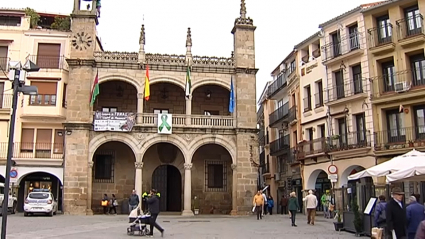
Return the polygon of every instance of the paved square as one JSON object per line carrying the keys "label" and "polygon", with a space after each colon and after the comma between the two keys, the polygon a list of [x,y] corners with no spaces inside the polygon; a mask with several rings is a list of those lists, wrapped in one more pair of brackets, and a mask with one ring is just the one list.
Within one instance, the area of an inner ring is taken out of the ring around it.
{"label": "paved square", "polygon": [[[202,216],[190,218],[175,216],[159,216],[158,221],[161,226],[165,228],[165,233],[164,238],[172,238],[181,239],[185,238],[202,239],[232,239],[241,238],[245,239],[252,238],[259,239],[285,238],[306,239],[320,238],[327,239],[337,239],[354,238],[353,234],[345,232],[336,232],[333,227],[332,220],[327,220],[319,217],[315,226],[307,225],[304,215],[298,214],[297,223],[298,227],[291,227],[288,216],[277,215],[267,216],[258,222],[254,216],[244,217],[216,216]],[[138,237],[136,236],[128,236],[125,231],[128,226],[128,218],[124,215],[117,215],[75,216],[59,215],[52,217],[41,216],[25,217],[21,214],[9,215],[7,239],[42,239],[49,238],[72,239],[116,239]],[[155,230],[154,235],[156,238],[160,238],[159,232]]]}

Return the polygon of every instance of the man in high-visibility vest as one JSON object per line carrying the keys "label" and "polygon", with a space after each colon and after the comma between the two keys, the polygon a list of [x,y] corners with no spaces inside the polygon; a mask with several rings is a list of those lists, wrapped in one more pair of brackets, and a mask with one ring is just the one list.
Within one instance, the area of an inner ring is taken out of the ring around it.
{"label": "man in high-visibility vest", "polygon": [[145,191],[142,195],[142,211],[145,213],[147,209],[147,205],[146,200],[148,196],[148,193],[146,192]]}

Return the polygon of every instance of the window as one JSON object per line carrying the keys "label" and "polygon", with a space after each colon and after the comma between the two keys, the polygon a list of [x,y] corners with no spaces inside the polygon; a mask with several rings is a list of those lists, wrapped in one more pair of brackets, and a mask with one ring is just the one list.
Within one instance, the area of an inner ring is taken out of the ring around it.
{"label": "window", "polygon": [[36,86],[38,89],[38,95],[31,95],[29,104],[31,105],[38,106],[56,106],[56,98],[57,86],[57,82],[49,82],[33,81],[32,80],[31,85]]}
{"label": "window", "polygon": [[0,72],[5,71],[7,70],[8,66],[8,47],[6,46],[0,46]]}
{"label": "window", "polygon": [[343,75],[343,71],[341,68],[341,70],[334,72],[335,85],[336,89],[335,87],[334,95],[336,92],[336,99],[333,96],[334,100],[339,99],[346,97],[345,96],[345,91]]}
{"label": "window", "polygon": [[283,106],[283,99],[282,99],[280,100],[279,100],[277,105],[276,110],[282,106]]}
{"label": "window", "polygon": [[204,115],[208,116],[215,115],[219,115],[219,111],[205,110],[204,113]]}
{"label": "window", "polygon": [[97,152],[94,158],[94,181],[100,183],[113,183],[114,181],[114,167],[115,151],[109,150],[105,150],[103,151]]}
{"label": "window", "polygon": [[392,41],[392,27],[390,22],[389,15],[385,15],[378,18],[377,19],[377,23],[378,29],[377,34],[378,32],[378,45],[388,43]]}
{"label": "window", "polygon": [[315,106],[316,108],[324,106],[323,105],[323,85],[322,81],[319,81],[317,82],[316,83],[317,92],[319,92],[314,95],[316,95],[315,100]]}
{"label": "window", "polygon": [[325,130],[325,124],[324,124],[317,126],[318,128],[318,130],[320,134],[318,138],[325,138],[326,135]]}
{"label": "window", "polygon": [[366,135],[366,130],[365,117],[365,113],[363,113],[355,115],[356,123],[356,135],[357,145],[363,145],[365,144],[367,140]]}
{"label": "window", "polygon": [[64,84],[63,88],[62,99],[62,107],[65,108],[66,108],[67,104],[66,97],[67,88],[67,84]]}
{"label": "window", "polygon": [[51,69],[59,69],[60,67],[60,55],[61,45],[59,44],[43,43],[39,43],[38,46],[37,60],[37,64],[40,68]]}
{"label": "window", "polygon": [[306,96],[304,99],[304,112],[310,111],[311,109],[311,90],[310,85],[304,87],[304,91]]}
{"label": "window", "polygon": [[333,57],[337,57],[337,56],[341,55],[341,39],[339,30],[333,34],[331,34],[332,46],[333,53]]}
{"label": "window", "polygon": [[34,143],[34,135],[35,129],[23,128],[21,132],[21,139],[20,148],[21,152],[31,152],[33,151]]}
{"label": "window", "polygon": [[223,192],[227,191],[227,167],[226,162],[220,161],[206,161],[206,166],[205,170],[206,176],[205,178],[206,182],[206,191],[213,192]]}
{"label": "window", "polygon": [[298,138],[297,131],[294,131],[293,134],[293,138],[295,141],[294,145],[295,143],[295,145],[298,144]]}
{"label": "window", "polygon": [[423,53],[420,54],[411,56],[410,59],[412,74],[412,82],[414,86],[418,86],[425,85],[425,57]]}
{"label": "window", "polygon": [[37,129],[36,132],[36,146],[35,157],[38,158],[51,158],[52,142],[52,130],[50,129]]}
{"label": "window", "polygon": [[294,59],[290,64],[290,74],[296,70],[296,64]]}
{"label": "window", "polygon": [[115,107],[102,107],[102,112],[107,113],[117,112],[117,108]]}
{"label": "window", "polygon": [[339,140],[340,146],[341,147],[347,145],[347,139],[348,141],[347,132],[346,117],[341,118],[337,119],[338,123]]}
{"label": "window", "polygon": [[357,24],[356,24],[348,28],[349,32],[350,50],[355,50],[360,48],[359,35],[358,31],[358,27]]}
{"label": "window", "polygon": [[21,24],[21,17],[19,16],[0,16],[0,25],[3,26],[20,26]]}
{"label": "window", "polygon": [[296,106],[296,98],[295,94],[292,94],[292,106]]}
{"label": "window", "polygon": [[[306,129],[307,136],[309,141],[313,141],[314,136],[313,133],[313,128],[310,128]],[[314,143],[310,143],[312,144],[309,144],[310,148],[310,151],[314,151]]]}
{"label": "window", "polygon": [[422,106],[418,106],[414,107],[414,118],[416,139],[425,140],[425,105],[420,105]]}
{"label": "window", "polygon": [[277,159],[279,163],[279,172],[282,173],[287,173],[288,169],[288,168],[285,158],[282,156],[278,156]]}
{"label": "window", "polygon": [[388,140],[389,143],[393,143],[404,142],[406,141],[406,135],[404,123],[404,112],[400,113],[398,109],[394,109],[396,110],[389,110],[386,112],[387,120]]}
{"label": "window", "polygon": [[394,62],[392,61],[388,62],[386,62],[381,64],[383,79],[384,88],[384,92],[392,91],[396,90],[394,86],[396,82],[396,78]]}
{"label": "window", "polygon": [[360,64],[352,67],[353,83],[354,87],[353,92],[355,94],[363,93],[362,82],[362,77],[361,66]]}
{"label": "window", "polygon": [[60,129],[56,129],[55,131],[54,138],[53,153],[56,154],[63,154],[64,140],[64,134],[65,134],[64,130]]}
{"label": "window", "polygon": [[420,14],[418,6],[417,5],[406,9],[405,8],[405,12],[406,24],[407,36],[416,35],[416,34],[420,34],[422,30],[422,15]]}
{"label": "window", "polygon": [[154,109],[154,114],[168,114],[169,112],[169,110],[167,109]]}

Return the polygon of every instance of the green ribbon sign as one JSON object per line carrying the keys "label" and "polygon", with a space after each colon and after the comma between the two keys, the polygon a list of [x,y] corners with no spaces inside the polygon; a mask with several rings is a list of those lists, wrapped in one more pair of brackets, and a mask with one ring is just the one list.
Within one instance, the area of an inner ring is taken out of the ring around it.
{"label": "green ribbon sign", "polygon": [[161,115],[161,122],[162,122],[160,126],[159,125],[159,130],[161,133],[164,127],[169,131],[171,130],[171,126],[167,123],[168,117],[167,115]]}

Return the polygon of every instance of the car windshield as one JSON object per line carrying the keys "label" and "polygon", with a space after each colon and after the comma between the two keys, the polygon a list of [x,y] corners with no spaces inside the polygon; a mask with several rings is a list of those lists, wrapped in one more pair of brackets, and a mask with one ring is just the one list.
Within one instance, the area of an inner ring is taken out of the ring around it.
{"label": "car windshield", "polygon": [[29,196],[30,199],[47,199],[49,198],[49,194],[47,193],[30,193]]}

